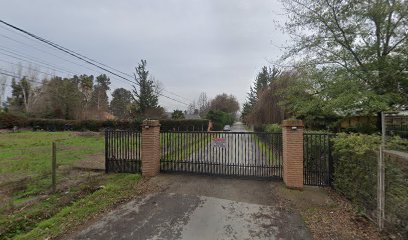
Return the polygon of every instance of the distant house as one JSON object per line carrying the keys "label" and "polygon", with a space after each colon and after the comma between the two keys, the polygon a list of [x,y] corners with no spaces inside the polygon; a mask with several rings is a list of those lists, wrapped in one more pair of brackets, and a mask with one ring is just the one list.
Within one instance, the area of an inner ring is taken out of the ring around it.
{"label": "distant house", "polygon": [[[198,114],[188,114],[184,113],[185,120],[186,119],[190,120],[201,119],[200,115]],[[165,112],[165,114],[166,118],[167,118],[171,119],[172,117],[172,112]]]}
{"label": "distant house", "polygon": [[[369,124],[373,126],[376,126],[378,122],[378,116],[374,115],[373,116],[359,115],[354,115],[356,116],[345,117],[341,122],[339,127],[343,129],[354,128],[360,124]],[[402,111],[395,114],[389,113],[386,114],[386,125],[389,126],[408,126],[408,111]]]}
{"label": "distant house", "polygon": [[87,119],[105,120],[115,120],[116,118],[113,114],[103,111],[105,112],[88,112],[86,118]]}
{"label": "distant house", "polygon": [[185,119],[193,120],[197,119],[201,119],[200,115],[198,114],[185,114],[184,117],[185,115]]}

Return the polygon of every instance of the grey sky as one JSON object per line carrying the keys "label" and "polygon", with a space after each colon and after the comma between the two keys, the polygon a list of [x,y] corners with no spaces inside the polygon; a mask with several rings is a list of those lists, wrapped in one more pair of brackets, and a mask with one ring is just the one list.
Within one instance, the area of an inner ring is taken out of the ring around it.
{"label": "grey sky", "polygon": [[[0,15],[2,19],[55,42],[121,70],[131,73],[142,58],[147,60],[148,68],[154,77],[161,82],[164,88],[188,99],[197,99],[200,92],[206,92],[209,98],[223,92],[235,95],[242,105],[245,99],[247,91],[257,72],[264,65],[268,64],[267,59],[277,59],[281,53],[277,45],[283,45],[287,37],[276,27],[276,21],[284,21],[279,0],[194,0],[138,1],[124,0],[120,1],[82,0],[60,1],[52,0],[30,1],[15,0],[11,1],[1,0]],[[78,73],[96,74],[102,71],[94,72],[15,42],[0,36],[0,47],[6,47],[43,60],[59,67]],[[7,31],[2,27],[0,33],[20,41],[34,45],[49,52],[79,63],[77,60],[23,37]],[[160,104],[170,110],[177,108],[186,109],[183,105],[161,98]],[[112,88],[121,87],[130,88],[128,84],[112,78]],[[0,59],[16,62],[20,61],[0,54]],[[0,67],[10,69],[11,65],[0,61]],[[169,93],[164,93],[185,102],[189,102]]]}

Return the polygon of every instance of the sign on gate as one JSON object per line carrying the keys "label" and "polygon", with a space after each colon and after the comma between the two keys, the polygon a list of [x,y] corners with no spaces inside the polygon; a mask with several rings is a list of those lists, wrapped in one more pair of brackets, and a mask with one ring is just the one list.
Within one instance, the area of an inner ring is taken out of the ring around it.
{"label": "sign on gate", "polygon": [[213,138],[212,141],[212,146],[216,148],[225,148],[225,142],[226,142],[225,138]]}

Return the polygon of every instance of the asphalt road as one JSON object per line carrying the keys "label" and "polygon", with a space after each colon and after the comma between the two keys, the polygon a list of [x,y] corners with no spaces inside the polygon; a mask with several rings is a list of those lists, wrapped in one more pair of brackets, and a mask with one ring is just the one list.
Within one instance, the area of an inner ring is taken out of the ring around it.
{"label": "asphalt road", "polygon": [[70,239],[164,239],[168,240],[177,239],[185,240],[242,239],[302,239],[306,240],[311,239],[310,234],[299,214],[287,207],[276,194],[276,188],[280,186],[278,182],[229,179],[214,177],[175,175],[167,175],[163,174],[150,180],[149,184],[161,186],[162,191],[152,193],[123,205],[86,227],[78,233],[72,235]]}

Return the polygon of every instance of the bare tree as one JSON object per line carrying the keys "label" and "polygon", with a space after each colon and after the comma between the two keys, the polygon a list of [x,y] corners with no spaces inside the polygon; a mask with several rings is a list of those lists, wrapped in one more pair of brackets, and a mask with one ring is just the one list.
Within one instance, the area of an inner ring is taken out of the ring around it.
{"label": "bare tree", "polygon": [[2,75],[1,77],[0,75],[0,109],[2,104],[5,99],[5,91],[6,87],[7,77]]}
{"label": "bare tree", "polygon": [[205,92],[202,92],[199,97],[198,99],[198,103],[197,103],[200,116],[202,117],[206,115],[208,113],[210,105],[210,103]]}

